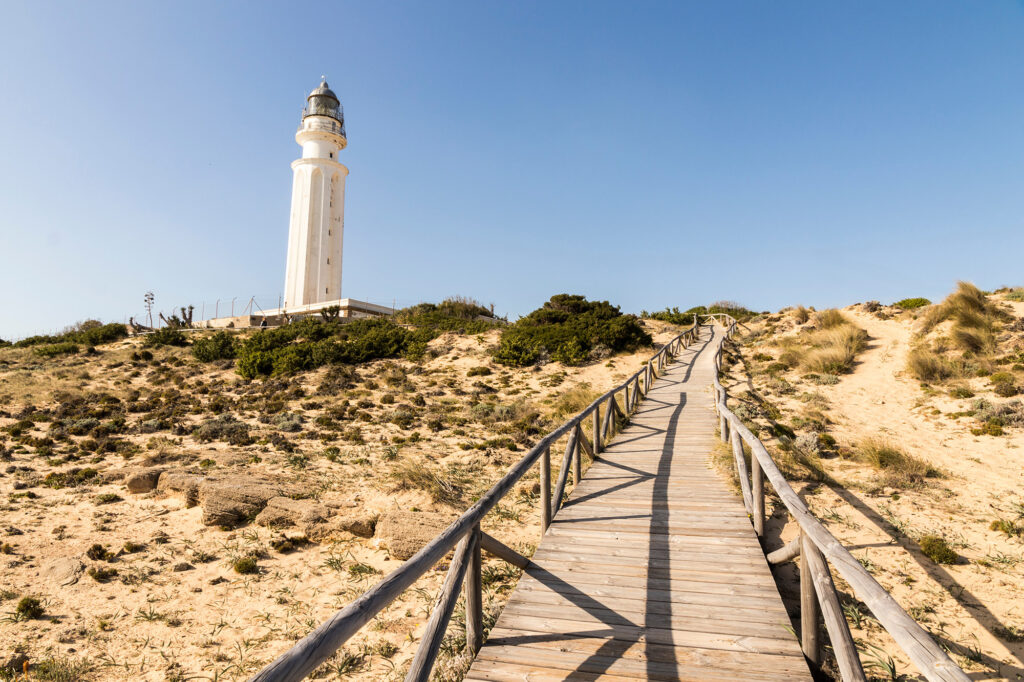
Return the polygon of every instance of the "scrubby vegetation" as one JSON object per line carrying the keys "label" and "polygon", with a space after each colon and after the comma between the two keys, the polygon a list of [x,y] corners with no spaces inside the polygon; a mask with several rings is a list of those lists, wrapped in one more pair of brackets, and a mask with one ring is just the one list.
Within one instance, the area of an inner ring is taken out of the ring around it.
{"label": "scrubby vegetation", "polygon": [[950,546],[946,539],[940,536],[932,534],[921,536],[919,543],[922,553],[936,563],[941,564],[954,564],[959,560],[959,555]]}
{"label": "scrubby vegetation", "polygon": [[920,484],[927,478],[936,478],[942,473],[922,460],[910,455],[897,445],[888,441],[877,439],[867,439],[859,444],[856,449],[858,457],[883,474],[882,484],[892,487],[902,487]]}
{"label": "scrubby vegetation", "polygon": [[472,299],[465,297],[452,297],[438,304],[423,303],[397,311],[394,318],[397,323],[430,329],[440,332],[449,331],[472,334],[481,333],[506,324],[504,320],[494,317],[493,306],[489,309]]}
{"label": "scrubby vegetation", "polygon": [[219,331],[209,338],[197,338],[192,345],[192,354],[198,360],[204,362],[235,358],[237,353],[237,346],[234,336],[228,331]]}
{"label": "scrubby vegetation", "polygon": [[929,299],[920,297],[914,298],[906,298],[891,304],[894,306],[906,310],[911,310],[920,308],[931,305],[931,301]]}
{"label": "scrubby vegetation", "polygon": [[838,375],[851,371],[858,354],[866,348],[868,339],[866,332],[852,323],[838,310],[831,309],[815,314],[813,327],[801,330],[798,334],[782,338],[779,343],[783,350],[779,357],[779,369],[798,369],[804,372]]}
{"label": "scrubby vegetation", "polygon": [[57,335],[37,335],[23,339],[13,344],[17,348],[45,345],[68,344],[78,344],[86,346],[95,346],[110,343],[126,337],[128,333],[125,325],[117,323],[104,324],[95,320],[88,320],[72,326]]}
{"label": "scrubby vegetation", "polygon": [[645,311],[640,312],[643,319],[655,319],[683,326],[693,324],[694,316],[722,313],[729,314],[737,320],[743,322],[756,317],[759,313],[750,310],[738,303],[730,301],[719,301],[706,306],[698,306],[682,311],[677,307],[667,308],[662,311],[652,313]]}
{"label": "scrubby vegetation", "polygon": [[567,365],[578,365],[590,360],[601,359],[618,352],[632,352],[652,343],[652,339],[635,316],[622,314],[619,308],[605,301],[588,301],[583,296],[563,294],[554,296],[540,308],[532,312],[504,330],[495,357],[496,362],[513,367],[527,366],[536,362],[544,355]]}

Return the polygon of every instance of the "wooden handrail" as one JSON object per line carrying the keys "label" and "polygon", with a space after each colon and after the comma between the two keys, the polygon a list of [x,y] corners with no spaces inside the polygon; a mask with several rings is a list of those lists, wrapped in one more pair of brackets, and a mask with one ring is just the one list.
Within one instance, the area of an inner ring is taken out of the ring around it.
{"label": "wooden handrail", "polygon": [[[969,682],[969,678],[934,641],[928,632],[924,630],[813,515],[789,484],[762,443],[726,405],[727,393],[716,372],[713,383],[717,410],[726,429],[751,447],[752,463],[757,462],[758,476],[763,473],[799,527],[804,548],[800,571],[808,576],[806,584],[815,587],[810,592],[816,596],[814,612],[820,607],[826,616],[826,623],[844,681],[864,679],[859,658],[846,622],[838,609],[838,597],[827,570],[826,559],[849,584],[858,598],[864,602],[882,626],[908,656],[927,680],[934,682]],[[754,492],[752,524],[763,533],[764,514],[763,487],[758,483]],[[720,369],[724,338],[731,338],[737,326],[736,320],[730,316],[718,314],[710,317],[727,321],[725,336],[720,342],[715,355],[716,366]],[[791,545],[770,554],[768,558],[783,561],[797,556]]]}
{"label": "wooden handrail", "polygon": [[[595,427],[593,453],[597,456],[614,433],[616,412],[626,417],[613,395],[643,378],[645,395],[657,376],[655,368],[661,369],[699,334],[700,324],[694,324],[673,338],[648,359],[642,368],[592,402],[589,406],[543,437],[493,486],[456,520],[397,569],[332,616],[251,678],[249,682],[296,682],[306,677],[371,620],[461,542],[457,555],[468,554],[457,571],[461,572],[456,581],[451,569],[442,591],[442,596],[452,589],[456,592],[468,565],[475,591],[480,592],[480,582],[472,573],[478,569],[480,547],[504,558],[502,550],[479,531],[480,522],[531,468],[537,461],[541,462],[541,503],[543,532],[560,507],[569,471],[577,463],[581,439],[585,440],[581,426],[585,418],[592,417]],[[553,500],[550,496],[550,448],[566,433],[569,437]],[[478,627],[476,617],[467,615],[467,645],[476,650]],[[437,651],[431,656],[423,653],[424,664],[417,673],[429,675]],[[420,650],[434,645],[424,637],[414,660],[421,660]],[[600,407],[608,403],[603,428],[600,422]],[[471,533],[475,539],[467,540]]]}

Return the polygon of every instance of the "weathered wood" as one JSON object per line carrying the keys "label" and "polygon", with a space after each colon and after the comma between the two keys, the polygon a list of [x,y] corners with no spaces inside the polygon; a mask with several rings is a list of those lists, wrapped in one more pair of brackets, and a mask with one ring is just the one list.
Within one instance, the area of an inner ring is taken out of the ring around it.
{"label": "weathered wood", "polygon": [[594,457],[595,457],[602,452],[601,422],[599,409],[594,409],[592,419],[593,429],[592,433],[593,437],[593,447]]}
{"label": "weathered wood", "polygon": [[[664,381],[638,388],[645,376],[636,377],[626,399],[610,396],[597,434],[614,434],[617,412],[631,412],[631,421],[595,461],[553,521],[469,673],[466,680],[658,679],[707,680],[810,680],[808,669],[743,504],[721,475],[706,465],[715,430],[711,395],[702,389],[712,381],[714,344],[706,341],[719,333],[703,327],[700,346],[673,362],[673,356],[685,345],[682,339],[667,345],[656,361],[664,367]],[[650,400],[638,405],[642,393]]]}
{"label": "weathered wood", "polygon": [[737,475],[740,483],[744,506],[748,514],[753,514],[753,508],[747,473],[746,459],[741,440],[739,434],[734,431],[731,438],[731,443]]}
{"label": "weathered wood", "polygon": [[464,593],[466,617],[465,625],[466,629],[466,641],[467,649],[472,653],[476,653],[481,647],[483,640],[482,568],[481,545],[481,531],[478,524],[469,535],[471,545],[468,560],[467,572],[464,584],[465,588]]}
{"label": "weathered wood", "polygon": [[801,533],[801,558],[799,571],[800,585],[800,609],[801,631],[800,643],[804,653],[810,663],[816,668],[820,668],[823,660],[823,653],[819,637],[820,627],[820,614],[814,586],[814,580],[807,560],[808,554],[814,550],[812,541]]}
{"label": "weathered wood", "polygon": [[812,542],[807,542],[800,569],[802,576],[805,563],[812,580],[822,615],[837,662],[843,682],[867,682],[853,638],[846,620],[829,570],[820,552]]}
{"label": "weathered wood", "polygon": [[753,524],[756,535],[763,540],[764,534],[765,512],[764,479],[759,460],[755,457],[751,457],[751,491],[753,510]]}
{"label": "weathered wood", "polygon": [[529,565],[530,560],[495,538],[486,533],[481,532],[480,539],[480,545],[483,550],[520,568],[525,568]]}
{"label": "weathered wood", "polygon": [[771,565],[778,565],[792,560],[800,555],[801,551],[801,538],[798,536],[792,540],[783,547],[776,550],[768,554],[766,558]]}
{"label": "weathered wood", "polygon": [[472,549],[472,539],[468,534],[460,542],[432,611],[425,631],[406,677],[406,682],[427,682],[457,600],[457,596],[469,563],[469,555]]}
{"label": "weathered wood", "polygon": [[578,437],[579,444],[583,450],[592,460],[596,460],[596,454],[591,443],[586,436],[581,426],[579,430]]}
{"label": "weathered wood", "polygon": [[551,482],[550,447],[546,447],[542,453],[540,463],[540,493],[541,515],[542,524],[541,535],[545,533],[550,525],[552,517],[551,508]]}
{"label": "weathered wood", "polygon": [[561,467],[555,488],[554,495],[552,502],[552,518],[556,516],[561,506],[571,467],[572,459],[576,447],[577,435],[578,431],[574,429],[569,436],[561,464]]}
{"label": "weathered wood", "polygon": [[582,429],[578,425],[573,434],[575,440],[574,444],[572,457],[573,477],[573,482],[574,486],[579,485],[582,474],[582,466],[581,449],[579,442],[582,435]]}

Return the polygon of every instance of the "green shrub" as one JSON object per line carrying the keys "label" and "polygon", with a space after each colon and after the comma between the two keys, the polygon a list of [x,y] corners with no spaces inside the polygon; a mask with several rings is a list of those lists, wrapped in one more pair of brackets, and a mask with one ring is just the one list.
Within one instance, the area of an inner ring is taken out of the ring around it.
{"label": "green shrub", "polygon": [[505,325],[505,321],[496,318],[492,311],[471,298],[463,297],[451,297],[438,304],[424,303],[397,311],[394,317],[396,322],[439,332],[454,332],[470,334],[480,333]]}
{"label": "green shrub", "polygon": [[192,345],[192,353],[195,358],[203,362],[210,362],[223,359],[234,359],[237,351],[237,345],[232,334],[225,331],[220,331],[208,338],[197,338]]}
{"label": "green shrub", "polygon": [[478,366],[470,369],[467,373],[467,377],[482,376],[486,376],[492,373],[491,369],[485,366]]}
{"label": "green shrub", "polygon": [[698,306],[682,311],[677,307],[667,308],[663,311],[651,313],[641,311],[641,317],[645,319],[653,319],[683,326],[688,326],[694,323],[694,315],[698,316],[721,313],[729,314],[735,319],[742,322],[747,321],[758,314],[737,303],[729,301],[719,301],[706,306]]}
{"label": "green shrub", "polygon": [[96,479],[99,474],[97,470],[93,468],[73,468],[63,472],[50,472],[43,480],[43,484],[54,489],[61,489],[67,487],[75,487]]}
{"label": "green shrub", "polygon": [[974,397],[974,393],[968,386],[955,386],[949,390],[949,395],[954,398],[958,398],[962,399]]}
{"label": "green shrub", "polygon": [[148,347],[169,346],[175,346],[179,347],[188,345],[188,341],[184,333],[177,329],[169,327],[163,327],[145,336],[144,346]]}
{"label": "green shrub", "polygon": [[55,344],[38,346],[32,349],[34,354],[43,357],[53,357],[59,355],[79,353],[79,346],[72,342],[64,342]]}
{"label": "green shrub", "polygon": [[993,374],[989,377],[994,393],[1001,397],[1011,397],[1017,395],[1019,389],[1015,382],[1015,376],[1007,372],[998,372]]}
{"label": "green shrub", "polygon": [[94,320],[90,320],[79,324],[58,335],[39,335],[26,338],[14,344],[15,347],[26,347],[44,344],[71,343],[76,343],[89,346],[94,346],[112,342],[128,336],[126,326],[118,323],[102,324]]}
{"label": "green shrub", "polygon": [[606,301],[592,302],[582,296],[563,294],[554,296],[541,307],[504,330],[494,359],[500,363],[513,366],[524,366],[536,362],[542,349],[559,359],[575,365],[581,363],[597,348],[602,347],[611,352],[630,352],[652,343],[652,339],[634,315],[622,315],[619,309]]}
{"label": "green shrub", "polygon": [[250,434],[248,424],[239,421],[230,414],[220,414],[216,418],[205,421],[193,430],[192,435],[200,442],[221,441],[238,446],[250,445],[254,440]]}
{"label": "green shrub", "polygon": [[235,559],[232,563],[232,567],[235,572],[243,575],[259,573],[259,567],[256,559],[252,557],[247,556]]}
{"label": "green shrub", "polygon": [[1006,298],[1011,301],[1024,302],[1024,287],[1018,287],[1013,289],[1006,294]]}
{"label": "green shrub", "polygon": [[920,297],[914,298],[906,298],[892,304],[894,306],[906,310],[915,309],[931,305],[931,301],[929,299]]}
{"label": "green shrub", "polygon": [[20,599],[15,608],[15,615],[16,619],[21,620],[40,619],[45,611],[40,599],[32,596],[25,596]]}
{"label": "green shrub", "polygon": [[936,563],[941,564],[954,564],[959,560],[959,555],[950,547],[948,543],[943,537],[933,534],[929,534],[922,537],[919,542],[922,553]]}

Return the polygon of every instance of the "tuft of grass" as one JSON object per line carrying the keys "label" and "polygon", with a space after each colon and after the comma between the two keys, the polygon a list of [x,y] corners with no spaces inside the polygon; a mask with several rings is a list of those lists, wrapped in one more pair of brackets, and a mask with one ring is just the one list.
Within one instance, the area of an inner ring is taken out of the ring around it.
{"label": "tuft of grass", "polygon": [[247,556],[236,559],[232,562],[232,567],[235,572],[244,575],[259,573],[259,567],[256,559],[252,557]]}
{"label": "tuft of grass", "polygon": [[800,360],[800,367],[805,372],[819,373],[836,375],[850,372],[858,354],[867,347],[867,335],[865,331],[851,324],[845,322],[810,334],[806,340],[812,348]]}
{"label": "tuft of grass", "polygon": [[415,488],[423,490],[429,494],[433,501],[456,506],[462,502],[464,494],[465,477],[452,467],[446,472],[440,472],[422,462],[411,460],[406,460],[395,467],[389,476],[399,484],[399,488]]}
{"label": "tuft of grass", "polygon": [[32,679],[44,682],[79,682],[87,678],[88,674],[92,671],[92,667],[88,662],[69,658],[50,657],[40,661],[32,667]]}
{"label": "tuft of grass", "polygon": [[815,314],[815,322],[817,326],[823,329],[829,329],[845,325],[849,323],[845,316],[837,309],[828,309]]}
{"label": "tuft of grass", "polygon": [[907,371],[916,379],[923,382],[930,382],[941,381],[953,375],[954,371],[949,362],[936,353],[925,348],[917,348],[909,353],[907,363]]}
{"label": "tuft of grass", "polygon": [[1017,287],[1005,294],[1006,299],[1011,301],[1024,302],[1024,287]]}
{"label": "tuft of grass", "polygon": [[856,449],[857,457],[885,474],[882,483],[891,487],[919,484],[926,478],[940,477],[941,472],[920,459],[908,454],[898,446],[887,441],[872,438],[861,442]]}
{"label": "tuft of grass", "polygon": [[793,314],[794,318],[799,324],[803,324],[807,322],[810,318],[810,310],[804,306],[801,305],[794,309]]}
{"label": "tuft of grass", "polygon": [[922,537],[919,541],[920,548],[924,554],[937,564],[955,564],[960,556],[954,551],[943,537],[933,534],[929,534]]}

